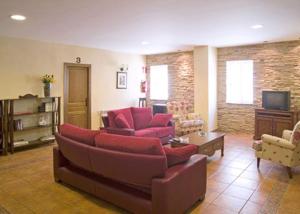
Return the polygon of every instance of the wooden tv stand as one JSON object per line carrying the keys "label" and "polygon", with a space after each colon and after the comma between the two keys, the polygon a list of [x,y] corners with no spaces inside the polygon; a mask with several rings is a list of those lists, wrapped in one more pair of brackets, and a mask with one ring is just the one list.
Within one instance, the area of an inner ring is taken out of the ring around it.
{"label": "wooden tv stand", "polygon": [[300,118],[299,111],[291,111],[273,110],[259,109],[255,109],[255,134],[254,138],[255,140],[259,140],[260,139],[262,134],[268,134],[279,137],[282,137],[282,134],[283,130],[287,129],[289,130],[293,130],[294,125],[297,123]]}

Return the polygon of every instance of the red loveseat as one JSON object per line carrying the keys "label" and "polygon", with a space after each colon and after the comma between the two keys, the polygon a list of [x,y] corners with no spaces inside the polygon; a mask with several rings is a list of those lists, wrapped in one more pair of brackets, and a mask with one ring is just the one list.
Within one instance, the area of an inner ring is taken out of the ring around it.
{"label": "red loveseat", "polygon": [[171,121],[173,115],[169,114],[157,114],[153,116],[151,108],[140,108],[130,107],[132,108],[127,108],[109,111],[108,110],[107,117],[102,118],[104,123],[105,128],[108,133],[122,135],[142,137],[155,137],[160,138],[162,143],[165,144],[172,138],[175,136],[175,128]]}
{"label": "red loveseat", "polygon": [[[158,138],[147,138],[115,135],[103,133],[82,129],[67,125],[60,126],[60,133],[56,133],[56,138],[58,146],[53,149],[54,167],[54,177],[57,182],[64,182],[112,203],[133,213],[174,214],[179,214],[183,213],[197,201],[204,199],[206,190],[206,157],[202,155],[197,154],[175,163],[174,158],[179,150],[172,154],[172,163],[169,163],[168,154],[170,155],[170,151],[164,149]],[[186,149],[193,149],[192,145]]]}

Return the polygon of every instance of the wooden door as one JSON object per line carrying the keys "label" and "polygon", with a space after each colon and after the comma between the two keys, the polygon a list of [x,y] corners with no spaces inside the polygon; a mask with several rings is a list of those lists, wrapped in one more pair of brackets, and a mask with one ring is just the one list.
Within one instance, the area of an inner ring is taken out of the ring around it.
{"label": "wooden door", "polygon": [[268,117],[258,116],[256,119],[255,135],[255,139],[257,140],[261,139],[261,135],[264,134],[268,134],[272,135],[273,129],[273,119]]}
{"label": "wooden door", "polygon": [[273,121],[273,135],[278,137],[282,137],[283,130],[287,129],[288,130],[293,130],[293,124],[291,120],[290,119],[274,118]]}
{"label": "wooden door", "polygon": [[67,63],[69,64],[65,64],[65,84],[64,93],[65,97],[64,102],[64,119],[65,123],[69,123],[83,128],[90,128],[91,125],[90,122],[90,65],[78,64],[71,64]]}

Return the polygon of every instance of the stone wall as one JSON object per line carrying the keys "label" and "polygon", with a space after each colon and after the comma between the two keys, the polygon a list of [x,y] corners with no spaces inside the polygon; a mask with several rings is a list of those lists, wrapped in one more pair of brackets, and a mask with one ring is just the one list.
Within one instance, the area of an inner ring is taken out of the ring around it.
{"label": "stone wall", "polygon": [[[246,46],[219,48],[218,51],[218,126],[220,130],[231,132],[243,132],[254,133],[254,109],[262,107],[262,98],[261,96],[262,90],[290,90],[291,94],[291,109],[300,108],[300,41],[292,41],[288,42],[283,42]],[[254,105],[248,105],[226,104],[226,60],[254,60]]]}
{"label": "stone wall", "polygon": [[150,100],[150,90],[149,85],[150,87],[149,80],[150,80],[149,75],[150,66],[157,65],[168,65],[169,79],[169,101],[187,101],[194,106],[194,82],[193,59],[193,51],[187,52],[181,52],[162,54],[150,55],[146,56],[147,76],[147,83],[148,87],[147,96],[147,104],[151,105],[154,103],[164,103],[167,101],[156,101]]}

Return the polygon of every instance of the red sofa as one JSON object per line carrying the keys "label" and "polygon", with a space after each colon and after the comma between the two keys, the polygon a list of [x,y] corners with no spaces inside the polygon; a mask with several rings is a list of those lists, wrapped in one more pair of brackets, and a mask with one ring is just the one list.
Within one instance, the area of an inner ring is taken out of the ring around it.
{"label": "red sofa", "polygon": [[57,182],[64,182],[116,205],[133,213],[175,214],[179,214],[183,213],[197,201],[204,199],[206,191],[206,157],[198,154],[193,155],[184,161],[180,159],[180,163],[174,163],[174,153],[172,163],[169,163],[168,156],[169,147],[166,151],[158,138],[146,138],[127,136],[114,135],[76,128],[68,125],[64,125],[60,127],[60,133],[56,133],[56,138],[58,146],[53,149],[54,167],[54,177]]}
{"label": "red sofa", "polygon": [[[155,137],[160,138],[162,143],[165,144],[167,143],[169,139],[173,138],[175,135],[175,128],[171,121],[173,115],[167,114],[158,114],[153,117],[151,108],[140,108],[130,107],[132,108],[127,108],[109,111],[108,110],[107,117],[102,117],[104,124],[105,128],[108,133],[115,134],[131,136],[144,137]],[[116,121],[116,119],[119,115],[123,116],[127,123],[127,127],[122,127],[123,123],[119,125]],[[163,119],[162,123],[153,123],[154,118],[161,122],[161,119]]]}

